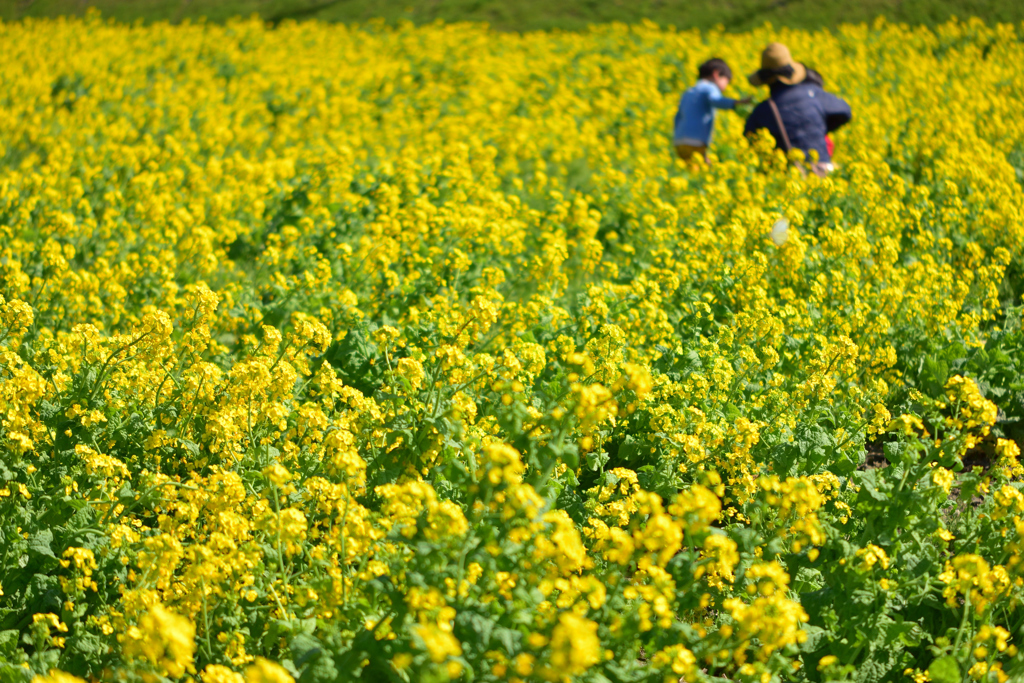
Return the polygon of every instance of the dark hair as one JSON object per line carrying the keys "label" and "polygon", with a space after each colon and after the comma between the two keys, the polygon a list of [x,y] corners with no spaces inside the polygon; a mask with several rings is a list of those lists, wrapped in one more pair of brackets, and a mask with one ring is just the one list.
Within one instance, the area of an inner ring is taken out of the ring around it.
{"label": "dark hair", "polygon": [[821,73],[812,68],[808,67],[806,69],[806,77],[804,82],[809,82],[818,86],[824,89],[824,82]]}
{"label": "dark hair", "polygon": [[719,58],[713,58],[700,65],[698,70],[699,78],[704,79],[710,78],[715,72],[719,73],[727,79],[732,80],[732,71],[728,64],[723,60]]}

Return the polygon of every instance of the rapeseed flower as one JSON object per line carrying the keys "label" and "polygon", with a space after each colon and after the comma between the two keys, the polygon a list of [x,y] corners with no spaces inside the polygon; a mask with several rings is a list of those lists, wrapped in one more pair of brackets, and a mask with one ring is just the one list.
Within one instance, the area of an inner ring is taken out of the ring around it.
{"label": "rapeseed flower", "polygon": [[[596,26],[585,32],[502,34],[478,25],[162,24],[128,27],[89,17],[3,25],[0,108],[0,526],[4,606],[15,631],[0,650],[38,681],[70,681],[55,661],[92,680],[158,677],[222,682],[339,679],[478,680],[689,679],[791,680],[811,675],[898,677],[908,662],[931,662],[939,625],[961,625],[959,670],[988,681],[1022,673],[1007,617],[1023,602],[1024,532],[1020,454],[1007,427],[1015,416],[1023,203],[1020,190],[1021,29],[961,20],[930,30],[881,22],[816,33],[785,31],[795,55],[817,54],[828,87],[850,100],[857,118],[835,135],[837,170],[825,179],[799,177],[768,135],[746,140],[736,120],[721,122],[709,166],[688,169],[668,156],[665,129],[687,75],[711,51],[736,65],[755,62],[766,32],[701,34],[641,24]],[[858,650],[873,618],[909,631]],[[967,453],[992,467],[960,468]]]}

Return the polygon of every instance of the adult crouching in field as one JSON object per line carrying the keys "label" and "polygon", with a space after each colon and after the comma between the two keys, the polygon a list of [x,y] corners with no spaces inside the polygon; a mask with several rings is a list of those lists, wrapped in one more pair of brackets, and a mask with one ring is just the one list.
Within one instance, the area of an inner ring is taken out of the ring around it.
{"label": "adult crouching in field", "polygon": [[835,169],[827,140],[828,134],[849,122],[853,118],[849,104],[840,98],[826,91],[812,79],[808,79],[807,67],[792,59],[789,49],[780,43],[772,43],[763,50],[760,69],[749,76],[749,83],[754,86],[767,85],[770,89],[770,97],[755,108],[746,121],[745,133],[749,135],[763,128],[769,131],[779,147],[788,153],[792,149],[801,149],[809,159],[811,150],[817,151],[817,161],[799,165],[805,174],[808,169],[821,177]]}

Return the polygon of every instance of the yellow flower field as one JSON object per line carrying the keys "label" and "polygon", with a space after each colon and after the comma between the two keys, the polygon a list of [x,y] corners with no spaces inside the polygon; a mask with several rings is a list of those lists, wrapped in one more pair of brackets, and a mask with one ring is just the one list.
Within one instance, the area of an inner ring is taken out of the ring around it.
{"label": "yellow flower field", "polygon": [[[479,25],[186,24],[119,25],[91,18],[0,24],[0,683],[116,682],[563,681],[993,681],[1024,677],[1024,505],[1019,458],[1024,424],[1024,117],[1024,27],[952,22],[934,31],[880,23],[812,34],[767,28],[741,35],[607,25],[582,33],[499,34]],[[836,134],[838,172],[804,180],[766,138],[744,140],[740,115],[721,114],[710,167],[683,164],[670,153],[671,115],[702,60],[720,55],[745,74],[770,40],[782,40],[853,107],[854,121]]]}

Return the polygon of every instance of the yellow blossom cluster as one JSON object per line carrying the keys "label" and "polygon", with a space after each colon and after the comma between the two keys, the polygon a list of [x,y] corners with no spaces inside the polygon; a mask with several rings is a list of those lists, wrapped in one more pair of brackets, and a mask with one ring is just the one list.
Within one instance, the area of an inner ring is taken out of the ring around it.
{"label": "yellow blossom cluster", "polygon": [[[742,34],[611,24],[579,32],[496,33],[485,26],[230,22],[123,26],[96,15],[0,26],[0,681],[270,683],[368,681],[794,681],[1003,680],[1024,674],[1019,644],[1024,598],[1024,495],[1022,491],[1024,228],[1024,28],[954,20],[933,30],[879,22],[813,33],[765,28]],[[853,106],[854,122],[835,133],[837,171],[805,179],[764,134],[745,139],[740,117],[721,113],[708,165],[674,159],[669,134],[678,99],[704,60],[718,54],[740,74],[757,65],[764,43],[781,38]]]}

